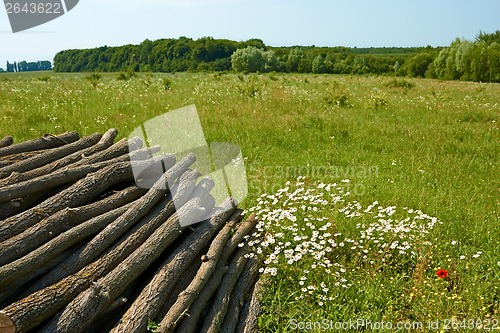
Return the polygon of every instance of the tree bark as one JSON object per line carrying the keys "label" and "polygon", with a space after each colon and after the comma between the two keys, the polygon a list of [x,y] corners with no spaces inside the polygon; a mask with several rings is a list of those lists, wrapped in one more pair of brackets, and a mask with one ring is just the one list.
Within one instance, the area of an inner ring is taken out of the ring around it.
{"label": "tree bark", "polygon": [[232,291],[248,260],[247,255],[249,251],[245,248],[240,248],[230,263],[229,268],[214,296],[214,300],[210,308],[209,312],[205,318],[201,331],[209,333],[214,333],[218,332],[218,328],[222,325],[225,315],[227,311]]}
{"label": "tree bark", "polygon": [[122,215],[106,227],[81,249],[75,253],[51,273],[54,279],[58,279],[76,272],[91,262],[100,255],[131,227],[144,216],[148,214],[153,207],[166,195],[162,185],[178,177],[193,163],[195,159],[194,155],[190,155],[171,168],[157,181],[156,185],[137,201]]}
{"label": "tree bark", "polygon": [[[154,277],[135,300],[117,325],[111,332],[115,333],[120,332],[132,333],[145,331],[148,320],[156,317],[166,297],[173,288],[173,284],[186,269],[186,265],[193,261],[202,249],[209,241],[215,232],[219,230],[235,209],[234,204],[232,200],[226,200],[223,204],[223,208],[224,212],[213,217],[209,222],[205,222],[196,228],[194,232],[188,236],[162,264],[156,272]],[[182,228],[179,223],[178,228]]]}
{"label": "tree bark", "polygon": [[[145,229],[157,223],[147,220],[143,222],[143,227],[130,238],[115,246],[97,260],[83,268],[80,271],[42,289],[35,288],[31,287],[25,294],[23,299],[1,310],[14,322],[18,332],[24,332],[29,330],[50,318],[58,312],[79,294],[88,288],[93,280],[94,282],[108,273],[146,241],[150,235]],[[168,246],[180,235],[180,229],[176,227],[174,215],[165,222],[170,224],[164,229],[171,232],[167,245]],[[161,214],[168,215],[167,210],[172,209],[173,205],[165,207]]]}
{"label": "tree bark", "polygon": [[60,234],[90,219],[125,205],[137,199],[146,192],[145,190],[132,186],[113,195],[88,205],[76,208],[65,208],[38,223],[19,234],[0,243],[0,266],[7,264],[24,256]]}
{"label": "tree bark", "polygon": [[264,283],[262,279],[263,278],[259,278],[253,287],[250,293],[250,296],[247,300],[241,312],[238,325],[236,328],[235,333],[256,333],[258,330],[258,318],[261,313],[260,300],[259,302],[260,297],[263,287]]}
{"label": "tree bark", "polygon": [[[34,292],[22,299],[4,308],[1,312],[11,320],[15,325],[17,332],[25,332],[35,327],[53,316],[80,293],[89,287],[91,282],[105,275],[119,263],[127,257],[132,246],[130,244],[135,242],[127,241],[102,256],[97,260],[82,269],[78,272],[60,281],[55,284]],[[179,225],[173,223],[173,215],[166,223],[170,220],[170,224],[164,229],[170,231],[170,245],[178,236],[181,229]],[[144,240],[136,239],[139,244],[144,243]]]}
{"label": "tree bark", "polygon": [[20,259],[0,267],[0,289],[7,288],[11,290],[16,289],[37,276],[31,273],[41,267],[47,267],[49,261],[55,258],[62,252],[83,240],[97,233],[125,212],[132,204],[128,204],[94,218],[71,229],[61,234]]}
{"label": "tree bark", "polygon": [[0,157],[26,152],[41,150],[59,147],[63,145],[71,143],[79,140],[79,135],[75,132],[67,132],[60,135],[56,136],[50,134],[46,134],[42,137],[38,139],[23,142],[18,144],[14,144],[6,147],[0,148]]}
{"label": "tree bark", "polygon": [[[25,288],[30,285],[29,281],[27,284],[18,284],[4,288],[0,289],[0,307],[8,306],[10,304],[23,298],[21,295]],[[79,248],[80,244],[77,244],[62,252],[47,262],[47,265],[38,267],[29,273],[33,276],[41,276],[45,274],[52,267],[56,266],[62,262],[70,256],[75,250]]]}
{"label": "tree bark", "polygon": [[236,231],[226,244],[223,251],[214,273],[206,285],[199,294],[196,301],[189,309],[188,315],[184,316],[177,328],[177,331],[181,332],[192,333],[197,331],[197,324],[202,312],[219,286],[228,269],[227,265],[230,257],[238,246],[243,241],[244,236],[248,235],[258,222],[254,214],[253,214],[238,226]]}
{"label": "tree bark", "polygon": [[0,140],[0,148],[3,148],[9,146],[13,144],[13,138],[11,136],[7,136]]}
{"label": "tree bark", "polygon": [[232,230],[238,221],[234,219],[228,222],[215,238],[212,242],[207,252],[203,257],[201,266],[196,275],[186,289],[179,294],[176,301],[168,311],[161,321],[157,332],[173,332],[179,321],[189,308],[208,281],[215,269],[220,257],[225,244],[231,236]]}
{"label": "tree bark", "polygon": [[[64,311],[59,315],[55,316],[53,320],[41,331],[45,333],[54,332],[77,332],[88,325],[113,302],[113,300],[122,294],[126,287],[141,275],[143,271],[149,267],[161,254],[166,248],[170,242],[172,232],[171,223],[166,223],[156,230],[151,237],[107,275],[100,279],[89,289],[82,293],[67,305]],[[198,197],[188,203],[171,218],[177,220],[173,223],[178,225],[180,215],[185,214],[192,216],[200,216],[205,213],[205,209],[201,206]]]}
{"label": "tree bark", "polygon": [[[184,193],[178,192],[172,201],[171,196],[165,203],[159,205],[151,212],[128,231],[103,254],[103,257],[106,257],[108,262],[120,262],[125,258],[144,242],[149,236],[175,212],[176,208],[174,201],[179,200]],[[27,292],[28,296],[31,293],[56,283],[71,274],[79,270],[80,264],[68,259],[34,284]],[[114,258],[113,260],[108,258]]]}
{"label": "tree bark", "polygon": [[48,174],[69,165],[77,162],[83,158],[90,156],[98,152],[106,149],[112,146],[113,142],[117,134],[117,129],[110,129],[104,134],[99,142],[95,145],[79,151],[77,151],[65,157],[52,162],[52,163],[46,165],[26,172],[19,173],[19,170],[14,170],[9,177],[0,180],[0,187],[6,186],[24,181]]}
{"label": "tree bark", "polygon": [[238,324],[241,310],[243,307],[245,300],[248,296],[257,277],[260,265],[260,261],[254,257],[250,257],[243,271],[238,280],[234,289],[231,294],[227,312],[224,319],[221,330],[224,333],[234,333]]}
{"label": "tree bark", "polygon": [[83,178],[89,174],[95,172],[108,166],[126,160],[126,158],[121,159],[118,157],[115,159],[88,165],[84,165],[73,168],[69,166],[65,168],[46,175],[0,188],[0,202],[7,202],[14,199],[22,198],[34,193],[77,181]]}
{"label": "tree bark", "polygon": [[113,159],[126,154],[130,153],[143,147],[143,143],[141,139],[137,137],[128,140],[124,138],[108,148],[97,153],[83,158],[79,161],[73,164],[72,166],[75,167],[88,164],[92,164]]}
{"label": "tree bark", "polygon": [[[186,269],[179,277],[176,281],[172,289],[167,296],[158,312],[157,318],[163,318],[166,314],[172,305],[174,304],[181,292],[185,290],[194,278],[196,275],[203,262],[199,257],[195,257],[191,263],[186,263]],[[205,253],[209,248],[205,248],[199,253]]]}
{"label": "tree bark", "polygon": [[94,173],[89,174],[68,188],[49,198],[38,205],[26,211],[4,220],[0,225],[0,242],[1,242],[22,232],[47,217],[66,207],[73,208],[82,205],[91,200],[107,189],[120,182],[133,179],[131,162],[121,162],[123,163],[113,164],[105,168]]}
{"label": "tree bark", "polygon": [[6,178],[13,172],[24,172],[38,168],[73,153],[92,146],[98,143],[102,136],[98,133],[81,139],[75,142],[59,147],[44,151],[30,158],[18,162],[0,169],[0,178]]}

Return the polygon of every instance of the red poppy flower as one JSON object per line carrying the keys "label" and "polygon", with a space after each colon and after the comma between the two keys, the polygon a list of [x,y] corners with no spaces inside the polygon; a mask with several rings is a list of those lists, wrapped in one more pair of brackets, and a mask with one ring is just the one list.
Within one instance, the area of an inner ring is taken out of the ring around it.
{"label": "red poppy flower", "polygon": [[447,277],[448,275],[448,271],[443,269],[439,269],[436,273],[436,274],[438,277],[443,279]]}

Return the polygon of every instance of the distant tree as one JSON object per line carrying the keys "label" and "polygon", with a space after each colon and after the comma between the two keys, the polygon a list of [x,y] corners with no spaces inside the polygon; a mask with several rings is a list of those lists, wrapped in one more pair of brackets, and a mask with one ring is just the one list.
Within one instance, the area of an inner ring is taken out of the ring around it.
{"label": "distant tree", "polygon": [[494,33],[488,34],[484,32],[480,31],[480,32],[476,37],[476,42],[483,42],[487,44],[490,44],[494,42],[500,43],[500,30],[498,30]]}
{"label": "distant tree", "polygon": [[398,73],[399,69],[400,71],[401,65],[399,61],[396,61],[393,66],[393,69],[395,73]]}
{"label": "distant tree", "polygon": [[500,42],[495,41],[488,46],[487,53],[488,54],[487,61],[487,65],[489,69],[489,73],[488,77],[490,82],[495,82],[500,83]]}
{"label": "distant tree", "polygon": [[304,56],[304,52],[302,48],[298,47],[293,47],[295,48],[290,49],[286,63],[287,70],[290,72],[297,72],[299,71],[299,67]]}
{"label": "distant tree", "polygon": [[13,72],[15,71],[14,66],[14,64],[11,64],[8,60],[6,66],[6,71],[9,72]]}
{"label": "distant tree", "polygon": [[251,46],[258,48],[259,49],[266,50],[267,48],[263,41],[261,39],[253,38],[255,39],[250,39],[242,43],[242,47]]}
{"label": "distant tree", "polygon": [[262,54],[264,61],[264,68],[266,72],[279,71],[281,66],[280,67],[280,62],[274,51],[270,50],[262,53]]}
{"label": "distant tree", "polygon": [[322,55],[317,55],[314,59],[312,63],[312,72],[315,73],[326,73],[327,71],[324,58]]}
{"label": "distant tree", "polygon": [[265,63],[262,51],[254,46],[248,46],[247,48],[241,49],[236,50],[231,57],[231,62],[233,70],[240,72],[263,72],[265,68]]}
{"label": "distant tree", "polygon": [[138,62],[143,65],[141,67],[142,71],[148,71],[144,69],[149,69],[149,71],[151,67],[146,67],[147,64],[149,66],[149,58],[151,54],[152,50],[154,46],[153,42],[148,39],[145,39],[139,46],[140,51],[139,52]]}
{"label": "distant tree", "polygon": [[409,76],[416,77],[425,77],[426,72],[430,64],[434,61],[434,57],[428,52],[424,52],[416,55],[409,59],[405,64],[405,68],[406,72]]}

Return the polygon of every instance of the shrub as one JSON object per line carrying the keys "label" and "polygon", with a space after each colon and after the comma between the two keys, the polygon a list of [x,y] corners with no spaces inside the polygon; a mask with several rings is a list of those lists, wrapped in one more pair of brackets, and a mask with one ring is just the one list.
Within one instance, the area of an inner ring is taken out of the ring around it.
{"label": "shrub", "polygon": [[238,85],[237,84],[237,88],[240,93],[241,94],[251,98],[255,97],[261,94],[262,88],[258,81],[258,77],[255,75],[251,75],[245,82],[243,76],[240,80],[245,83]]}
{"label": "shrub", "polygon": [[116,79],[119,80],[128,80],[134,76],[136,74],[132,71],[127,71],[129,72],[124,72],[118,73]]}
{"label": "shrub", "polygon": [[99,73],[93,73],[91,74],[86,76],[86,79],[90,82],[94,89],[95,88],[96,88],[98,84],[102,77],[103,76]]}
{"label": "shrub", "polygon": [[401,88],[410,89],[415,87],[415,84],[406,80],[402,79],[394,79],[391,81],[384,85],[392,88]]}
{"label": "shrub", "polygon": [[47,75],[42,76],[38,77],[38,80],[41,81],[46,82],[51,79],[51,76]]}
{"label": "shrub", "polygon": [[239,72],[263,72],[265,68],[265,61],[263,56],[263,52],[259,49],[253,46],[248,46],[247,48],[241,49],[236,50],[231,57],[231,62],[233,70]]}
{"label": "shrub", "polygon": [[369,95],[369,99],[367,107],[373,109],[377,110],[387,106],[388,104],[385,93],[379,90],[375,90]]}
{"label": "shrub", "polygon": [[332,105],[339,107],[346,108],[350,108],[354,106],[349,102],[349,99],[346,94],[334,95],[331,92],[330,94],[325,97],[324,97],[323,101],[327,104]]}
{"label": "shrub", "polygon": [[162,84],[164,88],[166,91],[170,91],[171,89],[172,81],[167,77],[163,77],[162,80]]}

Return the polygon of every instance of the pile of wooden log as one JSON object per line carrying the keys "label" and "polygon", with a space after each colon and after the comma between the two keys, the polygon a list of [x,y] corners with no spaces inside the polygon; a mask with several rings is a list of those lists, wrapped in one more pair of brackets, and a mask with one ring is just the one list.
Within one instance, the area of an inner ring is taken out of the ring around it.
{"label": "pile of wooden log", "polygon": [[[117,131],[112,129],[102,135],[96,134],[81,138],[75,131],[56,136],[48,135],[35,140],[14,144],[10,136],[0,141],[0,332],[251,332],[255,331],[259,306],[257,301],[259,260],[240,244],[252,234],[257,220],[252,216],[245,219],[233,199],[229,198],[217,206],[210,192],[214,185],[212,180],[190,169],[197,158],[192,152],[179,161],[172,155],[158,155],[159,147],[142,148],[143,143],[139,138],[116,140]],[[160,163],[165,173],[158,179],[147,179],[147,169]],[[144,180],[153,185],[145,188],[134,180],[133,169],[136,165],[144,172]],[[201,222],[187,226],[179,221],[186,218]]]}

